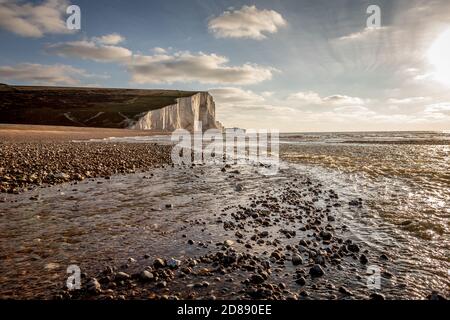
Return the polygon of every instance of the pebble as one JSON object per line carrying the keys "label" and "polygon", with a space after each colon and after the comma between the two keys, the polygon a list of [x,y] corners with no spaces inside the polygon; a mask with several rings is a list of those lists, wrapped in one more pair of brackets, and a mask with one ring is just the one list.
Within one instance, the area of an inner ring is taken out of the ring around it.
{"label": "pebble", "polygon": [[347,250],[351,252],[354,252],[355,253],[360,251],[360,249],[358,245],[356,244],[350,243],[352,244],[348,244],[347,246]]}
{"label": "pebble", "polygon": [[264,238],[269,236],[269,232],[268,231],[264,231],[260,233],[259,232],[259,237]]}
{"label": "pebble", "polygon": [[86,286],[88,292],[93,293],[97,293],[101,292],[101,286],[99,282],[98,282],[96,278],[91,278],[93,279],[90,279]]}
{"label": "pebble", "polygon": [[296,266],[302,264],[303,264],[303,260],[301,256],[297,255],[294,255],[292,258],[292,262],[294,266]]}
{"label": "pebble", "polygon": [[279,252],[275,251],[273,253],[272,251],[271,257],[275,258],[276,260],[280,260],[281,258],[281,256]]}
{"label": "pebble", "polygon": [[233,246],[234,242],[235,241],[230,240],[226,240],[225,239],[224,244],[226,247],[230,247]]}
{"label": "pebble", "polygon": [[373,300],[385,300],[385,296],[379,293],[371,293],[370,295],[370,299]]}
{"label": "pebble", "polygon": [[257,274],[253,275],[252,275],[249,280],[250,280],[250,283],[255,284],[262,284],[265,280],[261,275]]}
{"label": "pebble", "polygon": [[120,281],[130,279],[130,275],[124,272],[117,272],[115,275],[115,280]]}
{"label": "pebble", "polygon": [[181,261],[173,258],[169,258],[171,259],[168,259],[166,263],[168,267],[173,269],[177,268],[181,265]]}
{"label": "pebble", "polygon": [[320,236],[323,240],[328,241],[332,239],[332,234],[329,232],[325,231],[321,231],[320,234]]}
{"label": "pebble", "polygon": [[306,283],[306,281],[304,277],[301,277],[297,279],[296,282],[298,284],[301,286],[304,286]]}
{"label": "pebble", "polygon": [[320,277],[324,275],[325,273],[321,266],[317,264],[314,265],[314,266],[310,268],[309,273],[312,277]]}
{"label": "pebble", "polygon": [[442,294],[436,291],[434,291],[429,295],[428,294],[427,299],[430,300],[439,301],[443,301],[447,300]]}
{"label": "pebble", "polygon": [[359,259],[361,263],[365,265],[366,264],[368,263],[368,257],[367,259],[366,255],[362,254],[360,257],[360,259]]}
{"label": "pebble", "polygon": [[145,270],[140,273],[140,279],[145,282],[148,282],[154,280],[154,276],[153,273],[150,272],[146,270]]}
{"label": "pebble", "polygon": [[164,260],[160,258],[156,258],[153,264],[153,266],[156,268],[162,268],[166,266],[166,264]]}

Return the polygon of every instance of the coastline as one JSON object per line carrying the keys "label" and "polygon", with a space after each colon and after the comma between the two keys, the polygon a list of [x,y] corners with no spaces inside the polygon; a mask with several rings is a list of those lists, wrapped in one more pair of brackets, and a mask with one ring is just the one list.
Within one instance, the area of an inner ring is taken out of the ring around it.
{"label": "coastline", "polygon": [[[224,170],[214,167],[197,166],[189,169],[173,167],[152,169],[149,173],[120,175],[98,184],[99,180],[54,186],[45,191],[11,195],[14,209],[1,217],[4,237],[19,245],[11,249],[1,240],[4,262],[0,270],[3,276],[0,297],[5,298],[30,299],[28,298],[97,300],[110,299],[270,299],[384,299],[385,295],[366,287],[365,278],[368,262],[386,265],[383,275],[386,279],[393,276],[388,270],[389,258],[387,253],[380,256],[352,236],[345,224],[339,220],[339,208],[347,203],[334,192],[302,175],[295,177],[291,183],[285,178],[255,178],[252,172],[243,167],[233,166]],[[71,292],[65,286],[67,275],[65,268],[74,263],[82,268],[82,288]],[[13,230],[7,226],[21,224],[21,230]],[[234,188],[239,184],[246,185],[241,192]],[[37,193],[41,195],[35,200],[28,197]],[[0,208],[5,208],[9,203],[0,203]],[[31,207],[32,211],[23,213],[23,209]],[[202,179],[213,179],[213,184]],[[174,190],[181,187],[175,197]]]}
{"label": "coastline", "polygon": [[[331,299],[353,296],[351,290],[331,284],[333,277],[331,272],[327,270],[328,264],[339,265],[342,255],[351,256],[357,265],[367,264],[367,258],[358,245],[349,240],[344,241],[331,224],[335,219],[330,209],[337,199],[334,190],[326,191],[305,177],[298,177],[303,181],[285,182],[273,189],[274,197],[267,193],[257,194],[212,214],[214,221],[211,231],[218,228],[226,231],[226,236],[220,232],[218,237],[208,236],[201,241],[195,240],[195,232],[204,222],[190,221],[188,216],[182,221],[175,222],[176,229],[186,231],[174,235],[185,249],[197,247],[199,254],[192,253],[177,257],[166,256],[156,257],[151,251],[143,255],[131,256],[124,262],[101,267],[100,263],[91,262],[91,273],[83,275],[83,285],[81,290],[70,292],[66,289],[61,291],[53,289],[50,295],[43,290],[32,293],[47,298],[74,299],[186,299],[208,298],[217,299],[241,298],[246,299],[293,299],[306,298],[311,294],[302,289],[310,281],[314,289],[327,272],[327,280],[322,284]],[[113,185],[115,180],[135,176],[143,177],[136,172],[147,172],[164,176],[169,172],[184,169],[168,168],[164,169],[164,165],[170,163],[170,146],[134,143],[73,143],[72,139],[97,139],[109,136],[131,136],[131,132],[111,130],[58,127],[14,126],[5,130],[3,125],[0,130],[2,159],[2,190],[14,194],[3,200],[5,204],[18,201],[16,197],[27,199],[33,207],[38,206],[57,190],[62,190],[66,198],[74,190],[98,183],[103,179],[102,185]],[[234,166],[230,168],[214,168],[226,179],[241,180],[241,169]],[[314,204],[319,198],[330,203],[327,208],[316,210]],[[280,274],[286,268],[292,273],[287,284]],[[28,294],[13,291],[9,293],[16,298],[27,298]],[[59,262],[49,263],[41,267],[54,271],[53,265],[62,266]],[[64,271],[60,270],[60,286],[64,285]],[[254,234],[246,237],[246,228],[255,229]],[[154,242],[168,241],[162,236],[155,236]],[[188,169],[192,175],[197,175],[200,168]],[[148,132],[133,132],[133,135],[148,135]],[[296,200],[307,186],[300,203]],[[11,297],[4,291],[0,296],[4,298]],[[286,210],[296,213],[295,217],[289,216]],[[299,231],[293,226],[297,223],[301,226]],[[48,186],[48,192],[38,186]],[[129,252],[136,251],[132,243]],[[373,298],[384,298],[373,293]],[[302,241],[293,243],[293,237]],[[116,257],[111,257],[113,261],[121,261]],[[64,196],[54,196],[62,201]],[[69,198],[77,201],[75,194]],[[204,227],[200,233],[209,232]],[[163,211],[169,209],[161,205]],[[299,238],[298,233],[305,234]]]}
{"label": "coastline", "polygon": [[[416,292],[408,287],[407,274],[399,273],[395,256],[386,245],[379,250],[360,238],[344,218],[347,213],[358,214],[363,220],[369,205],[365,200],[354,194],[349,198],[338,185],[325,185],[308,172],[282,168],[279,175],[272,177],[257,176],[250,167],[241,165],[180,167],[170,165],[170,147],[147,143],[97,143],[71,142],[75,135],[63,129],[34,133],[27,128],[20,128],[23,135],[14,142],[14,133],[1,143],[5,168],[19,178],[31,168],[42,178],[41,171],[66,173],[68,178],[51,180],[47,187],[39,188],[33,181],[23,183],[30,191],[0,195],[1,255],[4,263],[0,266],[0,298],[30,299],[34,298],[51,299],[269,299],[372,299],[440,298],[431,286]],[[65,286],[67,265],[76,264],[82,267],[82,288],[71,292]],[[383,291],[367,287],[368,268],[372,265],[378,266]],[[80,130],[87,139],[100,139],[112,133],[96,129]],[[133,136],[128,132],[123,132],[123,136]]]}
{"label": "coastline", "polygon": [[[108,178],[112,175],[131,173],[148,170],[153,167],[170,164],[170,147],[153,144],[103,143],[88,142],[89,139],[100,139],[109,137],[148,136],[156,133],[140,130],[103,129],[43,126],[11,125],[0,125],[0,193],[18,193],[38,187],[43,187],[56,184],[79,181],[91,178]],[[86,140],[86,142],[73,142],[73,140]]]}
{"label": "coastline", "polygon": [[111,137],[145,136],[158,135],[166,135],[167,133],[155,131],[143,130],[119,129],[101,128],[81,127],[59,126],[33,125],[0,124],[0,141],[27,142],[38,142],[42,141],[47,142],[55,142],[59,141],[64,142],[69,142],[75,140],[101,139]]}

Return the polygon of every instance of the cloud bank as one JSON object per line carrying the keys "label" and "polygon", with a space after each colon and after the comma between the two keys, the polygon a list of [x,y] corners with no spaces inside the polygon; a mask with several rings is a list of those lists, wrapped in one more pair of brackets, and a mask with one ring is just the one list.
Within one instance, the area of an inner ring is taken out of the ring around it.
{"label": "cloud bank", "polygon": [[132,56],[132,52],[126,48],[108,44],[117,43],[124,40],[121,36],[116,34],[108,35],[98,38],[94,38],[90,40],[86,40],[67,42],[58,43],[48,46],[46,50],[50,53],[65,57],[77,58],[102,62],[124,61]]}
{"label": "cloud bank", "polygon": [[228,65],[228,58],[214,54],[199,53],[193,54],[189,52],[177,52],[172,54],[138,55],[134,55],[130,62],[127,63],[127,67],[132,77],[132,81],[139,84],[183,82],[195,82],[217,84],[236,84],[243,85],[257,83],[271,79],[275,69],[268,67],[264,67],[249,63],[238,66],[232,66]]}
{"label": "cloud bank", "polygon": [[248,38],[258,40],[267,39],[265,33],[273,34],[277,32],[279,28],[286,26],[287,22],[279,13],[273,10],[260,10],[255,7],[257,6],[248,6],[244,5],[241,9],[232,11],[224,11],[221,15],[210,20],[208,24],[208,30],[218,38]]}
{"label": "cloud bank", "polygon": [[2,79],[30,82],[35,82],[41,84],[56,85],[54,84],[76,85],[80,83],[79,77],[92,77],[85,70],[72,67],[73,66],[64,65],[60,64],[50,65],[24,63],[13,66],[0,66],[0,79]]}
{"label": "cloud bank", "polygon": [[0,0],[0,27],[18,35],[25,37],[39,38],[47,34],[66,34],[72,32],[66,26],[65,16],[66,8],[70,5],[68,1],[64,0],[47,0],[40,4],[25,3],[14,0]]}
{"label": "cloud bank", "polygon": [[230,65],[227,57],[211,53],[193,53],[186,51],[171,52],[163,48],[155,48],[153,55],[134,54],[130,49],[116,45],[126,39],[118,34],[111,34],[86,40],[56,43],[48,46],[46,51],[60,56],[102,62],[115,62],[125,66],[131,77],[131,81],[136,84],[149,84],[183,82],[195,82],[211,84],[230,84],[245,85],[258,83],[270,79],[277,70],[273,68],[249,63],[236,66]]}

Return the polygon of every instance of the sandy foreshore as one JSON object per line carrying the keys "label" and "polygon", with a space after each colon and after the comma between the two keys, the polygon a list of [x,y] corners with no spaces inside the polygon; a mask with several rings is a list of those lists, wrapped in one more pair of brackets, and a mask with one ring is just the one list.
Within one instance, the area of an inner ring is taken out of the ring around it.
{"label": "sandy foreshore", "polygon": [[36,142],[61,141],[66,142],[74,140],[79,140],[100,139],[110,137],[146,136],[152,135],[167,134],[160,132],[140,130],[116,129],[95,128],[81,127],[55,126],[29,125],[0,124],[0,141],[25,142]]}

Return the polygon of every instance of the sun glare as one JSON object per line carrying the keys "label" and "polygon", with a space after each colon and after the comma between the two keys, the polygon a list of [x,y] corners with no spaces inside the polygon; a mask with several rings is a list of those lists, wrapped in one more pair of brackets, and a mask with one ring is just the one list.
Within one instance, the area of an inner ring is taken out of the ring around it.
{"label": "sun glare", "polygon": [[435,79],[445,84],[450,86],[450,28],[448,30],[442,33],[434,42],[430,48],[428,52],[428,56],[429,62],[433,65],[435,69],[434,71]]}

